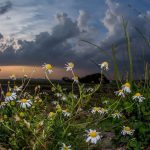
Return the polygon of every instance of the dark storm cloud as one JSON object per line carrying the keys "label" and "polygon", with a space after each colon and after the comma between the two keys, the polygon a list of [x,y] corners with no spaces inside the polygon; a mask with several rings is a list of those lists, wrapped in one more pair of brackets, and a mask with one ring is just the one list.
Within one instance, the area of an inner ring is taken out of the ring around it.
{"label": "dark storm cloud", "polygon": [[4,1],[0,2],[0,15],[5,13],[9,11],[12,7],[12,3],[9,1]]}
{"label": "dark storm cloud", "polygon": [[31,65],[36,64],[38,65],[44,61],[52,61],[48,58],[52,58],[54,61],[56,57],[63,57],[62,53],[63,54],[65,54],[68,49],[67,39],[74,37],[79,33],[79,31],[76,25],[71,19],[67,17],[67,15],[63,13],[64,14],[57,14],[56,19],[57,17],[58,24],[52,28],[52,33],[50,34],[47,32],[40,33],[40,34],[36,36],[35,40],[30,42],[26,41],[21,41],[20,39],[19,44],[23,47],[16,52],[15,52],[12,47],[8,47],[5,51],[0,54],[0,58],[1,58],[0,62],[6,64],[4,63],[11,64],[24,64]]}
{"label": "dark storm cloud", "polygon": [[[40,65],[44,63],[44,62],[48,63],[52,63],[55,66],[64,66],[65,62],[71,61],[75,62],[79,67],[79,68],[83,68],[84,64],[86,64],[93,55],[93,51],[87,51],[83,53],[78,52],[76,48],[78,48],[73,46],[74,45],[79,45],[73,41],[79,38],[90,31],[92,30],[86,28],[88,27],[86,25],[88,19],[87,18],[88,15],[84,12],[80,13],[80,14],[78,19],[74,21],[70,18],[65,13],[59,14],[56,15],[57,25],[56,25],[52,28],[51,33],[46,32],[40,33],[40,34],[36,36],[35,40],[30,42],[28,41],[23,41],[21,40],[17,42],[21,45],[21,48],[16,51],[15,52],[12,46],[10,46],[2,52],[0,54],[0,64],[3,65]],[[80,31],[81,27],[83,30],[83,24],[84,24],[87,31]],[[88,48],[90,48],[89,45]]]}

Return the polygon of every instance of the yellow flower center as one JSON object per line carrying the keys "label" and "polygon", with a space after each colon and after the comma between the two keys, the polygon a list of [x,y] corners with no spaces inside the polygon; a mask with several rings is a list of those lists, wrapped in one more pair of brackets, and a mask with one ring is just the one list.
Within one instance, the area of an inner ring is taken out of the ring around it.
{"label": "yellow flower center", "polygon": [[77,81],[78,80],[78,76],[74,76],[73,79]]}
{"label": "yellow flower center", "polygon": [[0,102],[0,105],[3,105],[4,103],[5,102]]}
{"label": "yellow flower center", "polygon": [[6,95],[6,97],[8,97],[12,95],[12,93],[11,92],[7,92]]}
{"label": "yellow flower center", "polygon": [[27,78],[29,76],[25,74],[24,77]]}
{"label": "yellow flower center", "polygon": [[13,106],[16,104],[14,103],[16,102],[12,101],[9,103]]}
{"label": "yellow flower center", "polygon": [[90,136],[94,138],[94,137],[98,136],[97,135],[96,131],[93,131],[89,133]]}
{"label": "yellow flower center", "polygon": [[16,77],[14,73],[13,75],[12,73],[11,78],[15,78]]}
{"label": "yellow flower center", "polygon": [[74,65],[71,61],[69,64],[68,62],[68,66],[72,68],[74,67]]}
{"label": "yellow flower center", "polygon": [[24,117],[26,115],[22,112],[21,111],[19,115],[22,117]]}
{"label": "yellow flower center", "polygon": [[55,113],[54,112],[50,112],[49,115],[50,117],[54,117],[55,115]]}
{"label": "yellow flower center", "polygon": [[122,90],[117,91],[120,93],[121,93],[124,91]]}
{"label": "yellow flower center", "polygon": [[45,67],[47,70],[51,70],[52,69],[52,65],[50,64],[46,64]]}
{"label": "yellow flower center", "polygon": [[69,109],[64,109],[66,110],[62,110],[65,112],[69,112]]}
{"label": "yellow flower center", "polygon": [[26,103],[27,101],[27,99],[21,99],[22,104],[23,103]]}
{"label": "yellow flower center", "polygon": [[126,131],[130,131],[131,130],[130,127],[124,127],[125,132]]}
{"label": "yellow flower center", "polygon": [[56,109],[61,109],[61,107],[58,103],[58,105],[56,105]]}
{"label": "yellow flower center", "polygon": [[125,83],[124,86],[130,88],[130,83]]}
{"label": "yellow flower center", "polygon": [[4,119],[7,119],[7,115],[4,115]]}
{"label": "yellow flower center", "polygon": [[101,107],[101,111],[104,112],[107,110],[103,108],[102,109]]}
{"label": "yellow flower center", "polygon": [[68,146],[64,146],[64,150],[69,150]]}
{"label": "yellow flower center", "polygon": [[65,145],[64,150],[69,150],[68,146],[66,146]]}
{"label": "yellow flower center", "polygon": [[58,104],[56,107],[57,111],[60,112],[62,111],[62,109],[60,105]]}
{"label": "yellow flower center", "polygon": [[106,61],[102,63],[103,65],[107,67],[108,65],[108,61],[107,63]]}
{"label": "yellow flower center", "polygon": [[140,93],[136,93],[135,96],[141,96],[141,94]]}
{"label": "yellow flower center", "polygon": [[94,107],[93,109],[96,111],[100,110],[99,109],[99,107]]}

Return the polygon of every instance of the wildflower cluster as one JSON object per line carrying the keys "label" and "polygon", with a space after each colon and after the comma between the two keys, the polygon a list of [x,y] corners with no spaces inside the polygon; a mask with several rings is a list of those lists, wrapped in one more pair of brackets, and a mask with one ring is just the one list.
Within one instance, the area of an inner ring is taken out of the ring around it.
{"label": "wildflower cluster", "polygon": [[[128,82],[120,86],[119,90],[114,92],[112,97],[106,97],[101,95],[102,82],[96,85],[92,84],[88,85],[81,84],[79,79],[75,72],[74,68],[75,66],[73,62],[68,62],[65,66],[66,71],[71,73],[72,77],[72,83],[70,83],[69,88],[65,88],[62,86],[51,81],[50,76],[53,72],[53,65],[45,63],[42,67],[44,70],[45,75],[49,82],[48,90],[43,91],[40,85],[36,85],[34,90],[28,90],[29,84],[31,77],[25,74],[21,84],[16,85],[17,78],[14,74],[10,76],[10,80],[7,89],[3,90],[1,85],[0,116],[0,131],[3,136],[2,140],[0,136],[0,141],[2,141],[2,146],[8,149],[46,149],[59,149],[63,150],[82,149],[91,149],[94,145],[94,147],[102,149],[105,140],[114,139],[110,142],[117,140],[124,141],[124,146],[129,146],[132,139],[137,140],[143,137],[135,137],[141,133],[136,121],[141,119],[142,111],[145,107],[141,104],[148,100],[143,95],[140,89],[135,90],[131,88],[132,85]],[[105,61],[99,64],[102,73],[109,70],[109,63]],[[110,137],[109,133],[114,135]],[[116,145],[116,148],[121,145]],[[109,148],[114,150],[114,147]],[[133,95],[134,91],[139,91],[134,93]]]}

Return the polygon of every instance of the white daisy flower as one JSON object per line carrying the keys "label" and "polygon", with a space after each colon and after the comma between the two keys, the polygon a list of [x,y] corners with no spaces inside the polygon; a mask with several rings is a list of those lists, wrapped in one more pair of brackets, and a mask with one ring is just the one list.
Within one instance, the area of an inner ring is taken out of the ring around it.
{"label": "white daisy flower", "polygon": [[61,150],[71,150],[71,145],[69,145],[67,146],[64,142],[63,145],[61,148]]}
{"label": "white daisy flower", "polygon": [[57,97],[61,97],[63,95],[61,93],[57,93],[55,94]]}
{"label": "white daisy flower", "polygon": [[74,94],[71,96],[75,99],[78,99],[78,96]]}
{"label": "white daisy flower", "polygon": [[60,103],[57,101],[52,101],[52,104],[56,105]]}
{"label": "white daisy flower", "polygon": [[24,121],[25,126],[29,129],[31,125],[29,121],[28,123],[28,121],[24,119],[23,121]]}
{"label": "white daisy flower", "polygon": [[62,95],[61,100],[66,101],[67,99],[67,97],[65,96],[63,96]]}
{"label": "white daisy flower", "polygon": [[69,133],[66,135],[70,136],[73,134]]}
{"label": "white daisy flower", "polygon": [[23,86],[18,87],[20,86],[14,86],[14,91],[18,92],[22,90]]}
{"label": "white daisy flower", "polygon": [[70,62],[64,65],[66,66],[65,69],[66,67],[66,71],[72,71],[74,67],[74,63]]}
{"label": "white daisy flower", "polygon": [[18,101],[19,102],[21,107],[24,108],[31,107],[32,103],[31,100],[28,100],[24,98]]}
{"label": "white daisy flower", "polygon": [[93,88],[89,87],[90,88],[86,88],[86,92],[93,92],[95,90]]}
{"label": "white daisy flower", "polygon": [[50,74],[54,71],[52,70],[53,68],[51,64],[46,64],[45,62],[43,66],[42,64],[42,68],[44,69]]}
{"label": "white daisy flower", "polygon": [[100,141],[102,136],[99,135],[99,132],[96,132],[96,130],[88,129],[90,130],[86,132],[88,132],[88,135],[86,136],[88,136],[86,140],[86,142],[90,142],[94,144],[96,144],[99,139]]}
{"label": "white daisy flower", "polygon": [[116,112],[112,114],[112,116],[114,119],[118,118],[118,119],[123,115],[121,113],[117,112]]}
{"label": "white daisy flower", "polygon": [[4,108],[6,106],[7,102],[0,102],[0,108]]}
{"label": "white daisy flower", "polygon": [[28,78],[28,75],[26,74],[24,74],[24,78]]}
{"label": "white daisy flower", "polygon": [[108,71],[106,70],[109,70],[109,65],[107,61],[102,62],[101,64],[97,64],[101,67],[101,69]]}
{"label": "white daisy flower", "polygon": [[101,103],[105,104],[108,104],[109,102],[110,101],[106,100]]}
{"label": "white daisy flower", "polygon": [[44,124],[44,120],[43,120],[39,122],[38,125],[40,127],[42,127]]}
{"label": "white daisy flower", "polygon": [[15,92],[7,92],[6,94],[5,101],[8,102],[16,99],[17,96]]}
{"label": "white daisy flower", "polygon": [[12,74],[9,78],[13,80],[16,80],[16,75],[14,74]]}
{"label": "white daisy flower", "polygon": [[135,130],[134,130],[127,126],[123,126],[123,130],[121,132],[122,135],[133,135],[133,134]]}
{"label": "white daisy flower", "polygon": [[126,83],[123,85],[122,86],[122,90],[126,93],[131,93],[131,87],[130,83],[126,82],[128,83]]}
{"label": "white daisy flower", "polygon": [[144,97],[139,93],[136,93],[132,98],[134,99],[132,100],[137,100],[139,102],[144,102],[142,101],[146,98]]}
{"label": "white daisy flower", "polygon": [[17,122],[21,120],[21,118],[16,114],[14,117],[16,121]]}
{"label": "white daisy flower", "polygon": [[62,112],[65,117],[69,117],[71,114],[72,113],[68,112],[67,108],[66,110],[62,110]]}
{"label": "white daisy flower", "polygon": [[93,107],[92,111],[91,111],[94,115],[96,112],[100,113],[100,107]]}
{"label": "white daisy flower", "polygon": [[42,92],[39,94],[43,95],[41,94],[46,95],[50,95],[46,92]]}
{"label": "white daisy flower", "polygon": [[79,80],[78,76],[75,76],[72,78],[74,82],[78,83],[79,81]]}
{"label": "white daisy flower", "polygon": [[84,110],[82,108],[78,108],[77,111],[78,112],[80,112]]}
{"label": "white daisy flower", "polygon": [[120,96],[124,98],[125,96],[125,94],[123,90],[119,90],[114,92],[117,96]]}
{"label": "white daisy flower", "polygon": [[1,94],[4,95],[4,92],[1,88]]}
{"label": "white daisy flower", "polygon": [[103,115],[108,113],[108,110],[104,108],[100,108],[99,112],[102,116]]}

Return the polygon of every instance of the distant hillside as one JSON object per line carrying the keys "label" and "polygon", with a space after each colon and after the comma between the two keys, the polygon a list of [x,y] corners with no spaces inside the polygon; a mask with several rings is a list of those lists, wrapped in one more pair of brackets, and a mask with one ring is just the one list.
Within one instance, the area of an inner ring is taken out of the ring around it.
{"label": "distant hillside", "polygon": [[[106,84],[107,83],[109,83],[109,80],[105,77],[106,76],[102,74],[102,76],[100,73],[97,73],[88,75],[85,76],[80,78],[79,76],[79,82],[82,83],[93,83],[97,84],[100,83],[102,77],[102,82]],[[73,82],[73,80],[67,77],[63,77],[62,80],[66,82]]]}

